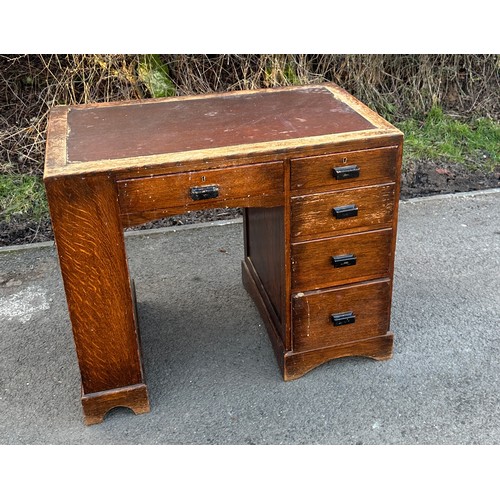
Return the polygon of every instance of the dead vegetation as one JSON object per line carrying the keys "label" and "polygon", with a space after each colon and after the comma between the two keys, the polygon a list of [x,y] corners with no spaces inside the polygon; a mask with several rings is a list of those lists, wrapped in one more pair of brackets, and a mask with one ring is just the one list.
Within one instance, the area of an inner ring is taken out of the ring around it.
{"label": "dead vegetation", "polygon": [[[233,55],[161,55],[157,59],[176,94],[183,95],[232,90],[305,84],[332,81],[342,86],[387,118],[394,121],[425,113],[436,103],[447,112],[463,117],[478,115],[499,119],[500,111],[500,58],[496,55],[285,55]],[[57,104],[72,104],[152,97],[152,89],[144,75],[144,56],[136,55],[30,55],[0,56],[0,173],[42,174],[47,116],[51,107]]]}

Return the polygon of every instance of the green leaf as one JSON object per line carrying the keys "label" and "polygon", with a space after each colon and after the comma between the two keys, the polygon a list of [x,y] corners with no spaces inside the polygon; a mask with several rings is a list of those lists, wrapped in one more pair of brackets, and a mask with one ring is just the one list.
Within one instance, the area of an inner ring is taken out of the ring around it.
{"label": "green leaf", "polygon": [[172,96],[176,95],[176,88],[168,74],[168,66],[162,62],[158,54],[149,54],[144,56],[139,63],[138,72],[139,81],[142,81],[150,93],[152,97],[156,98]]}

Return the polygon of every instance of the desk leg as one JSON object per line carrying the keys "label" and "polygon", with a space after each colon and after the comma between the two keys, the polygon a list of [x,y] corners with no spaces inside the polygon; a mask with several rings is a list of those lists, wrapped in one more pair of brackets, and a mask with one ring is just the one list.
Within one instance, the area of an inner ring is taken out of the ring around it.
{"label": "desk leg", "polygon": [[89,425],[101,422],[108,411],[117,406],[129,407],[137,414],[149,412],[149,401],[142,369],[138,332],[124,243],[123,230],[120,222],[116,188],[113,178],[103,175],[84,177],[78,176],[45,180],[53,227],[82,381],[82,400],[85,423]]}

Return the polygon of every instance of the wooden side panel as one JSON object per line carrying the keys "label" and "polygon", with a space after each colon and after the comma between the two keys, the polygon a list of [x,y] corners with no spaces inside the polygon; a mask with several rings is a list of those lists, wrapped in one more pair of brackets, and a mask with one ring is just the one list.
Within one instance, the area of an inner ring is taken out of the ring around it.
{"label": "wooden side panel", "polygon": [[81,374],[84,395],[143,383],[143,379],[136,326],[134,319],[132,294],[129,280],[122,228],[120,223],[116,187],[111,177],[103,175],[88,178],[76,177],[45,180],[55,237]]}
{"label": "wooden side panel", "polygon": [[[284,228],[284,207],[276,207],[274,208],[253,208],[247,209],[245,214],[246,234],[245,240],[247,256],[251,261],[264,287],[279,322],[283,322],[285,307],[284,297],[285,287],[285,269],[284,260],[285,252],[284,243],[285,239]],[[279,331],[284,331],[280,326]]]}

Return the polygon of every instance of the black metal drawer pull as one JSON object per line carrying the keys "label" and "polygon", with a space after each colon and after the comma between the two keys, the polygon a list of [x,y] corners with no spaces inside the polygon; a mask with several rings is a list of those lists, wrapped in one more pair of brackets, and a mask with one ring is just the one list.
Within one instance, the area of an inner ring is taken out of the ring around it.
{"label": "black metal drawer pull", "polygon": [[351,205],[339,206],[332,209],[333,216],[337,219],[342,219],[350,217],[356,217],[358,214],[358,208],[356,205],[352,204]]}
{"label": "black metal drawer pull", "polygon": [[343,267],[352,266],[356,264],[356,256],[353,254],[346,254],[344,255],[332,256],[332,263],[335,268]]}
{"label": "black metal drawer pull", "polygon": [[343,325],[355,323],[356,315],[351,311],[348,312],[346,312],[334,314],[331,315],[331,322],[332,320],[334,326],[343,326]]}
{"label": "black metal drawer pull", "polygon": [[215,185],[195,187],[190,188],[190,195],[193,200],[202,200],[214,198],[217,198],[219,194],[219,186]]}
{"label": "black metal drawer pull", "polygon": [[355,178],[359,177],[360,173],[360,168],[356,165],[346,165],[348,166],[336,167],[332,169],[332,173],[333,177],[337,180],[341,180]]}

